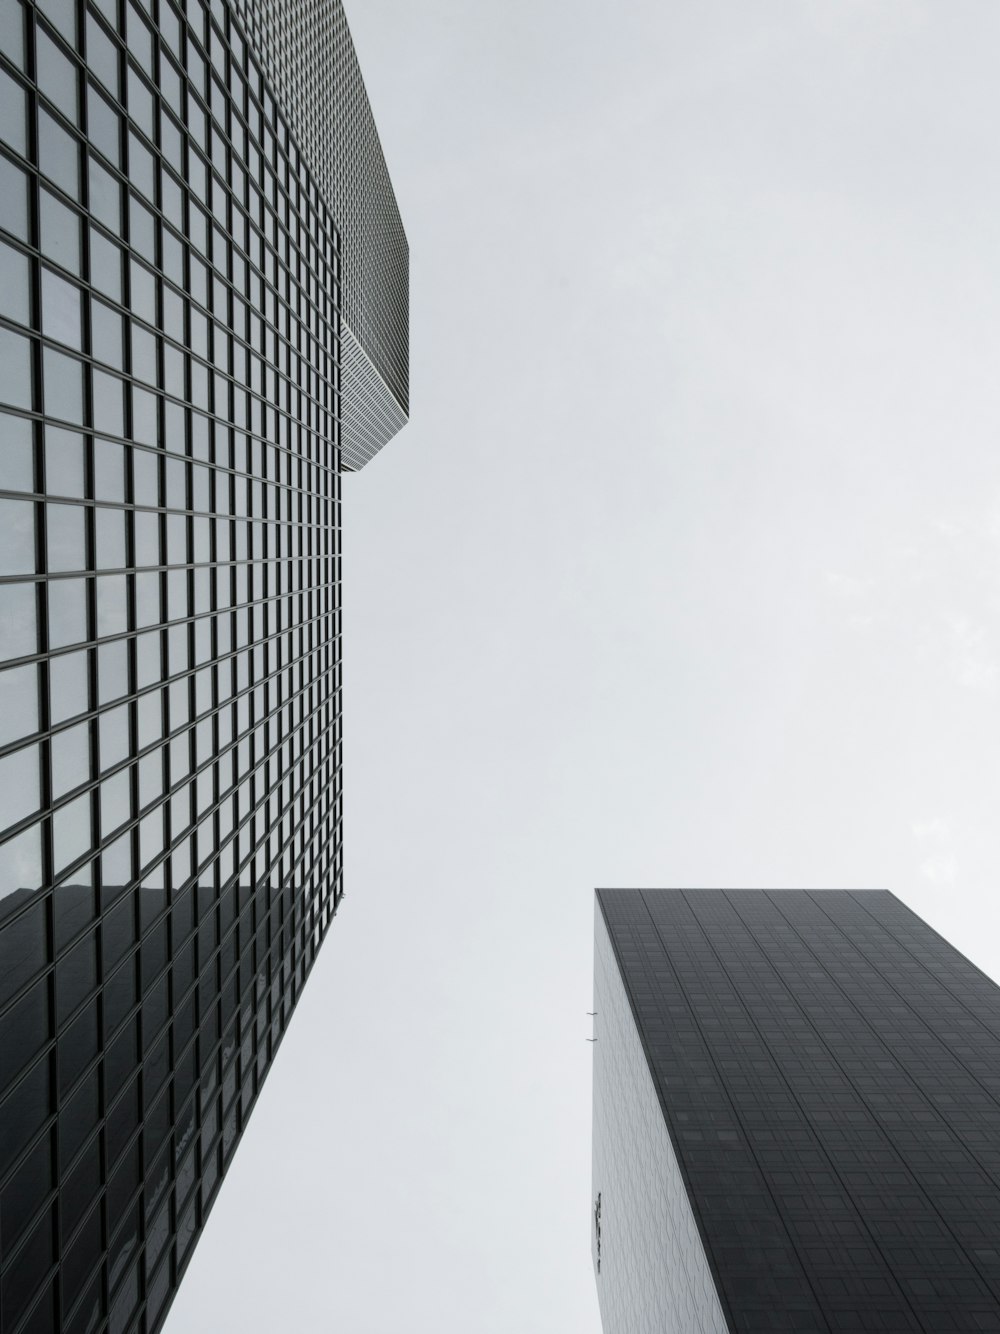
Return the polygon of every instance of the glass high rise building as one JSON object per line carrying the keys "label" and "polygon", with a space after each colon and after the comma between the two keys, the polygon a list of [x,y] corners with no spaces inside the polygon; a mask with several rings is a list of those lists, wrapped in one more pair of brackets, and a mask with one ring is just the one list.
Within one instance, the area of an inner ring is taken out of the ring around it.
{"label": "glass high rise building", "polygon": [[605,1334],[869,1334],[888,1331],[929,1334],[1000,1330],[1000,988],[887,891],[598,890],[596,913],[592,1249]]}
{"label": "glass high rise building", "polygon": [[0,15],[0,1327],[4,1334],[153,1332],[161,1323],[341,896],[340,473],[361,468],[399,429],[408,415],[408,247],[339,0],[2,0]]}

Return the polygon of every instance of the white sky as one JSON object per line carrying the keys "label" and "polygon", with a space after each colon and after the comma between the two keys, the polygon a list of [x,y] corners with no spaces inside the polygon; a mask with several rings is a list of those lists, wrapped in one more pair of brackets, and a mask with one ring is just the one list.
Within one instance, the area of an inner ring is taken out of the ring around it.
{"label": "white sky", "polygon": [[597,1334],[598,1321],[589,1251],[592,890],[596,884],[890,887],[988,971],[1000,977],[1000,721],[1000,156],[999,7],[990,0],[602,0],[353,0],[348,11],[411,244],[413,423],[366,471],[345,481],[346,897],[168,1321],[168,1333]]}

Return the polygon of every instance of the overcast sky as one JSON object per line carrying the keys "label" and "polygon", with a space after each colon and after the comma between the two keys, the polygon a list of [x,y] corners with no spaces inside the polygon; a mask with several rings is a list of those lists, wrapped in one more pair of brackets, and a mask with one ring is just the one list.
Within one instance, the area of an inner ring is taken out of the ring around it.
{"label": "overcast sky", "polygon": [[590,1256],[590,1007],[594,885],[888,886],[988,971],[1000,978],[1000,450],[1000,81],[1000,7],[990,0],[503,0],[347,0],[348,13],[411,245],[412,424],[366,470],[344,480],[346,896],[174,1306],[167,1333],[596,1334],[599,1327]]}

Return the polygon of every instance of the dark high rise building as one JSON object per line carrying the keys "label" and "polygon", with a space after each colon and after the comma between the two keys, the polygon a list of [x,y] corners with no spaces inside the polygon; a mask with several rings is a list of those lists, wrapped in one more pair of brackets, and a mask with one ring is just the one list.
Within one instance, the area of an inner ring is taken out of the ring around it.
{"label": "dark high rise building", "polygon": [[408,407],[407,245],[339,0],[3,0],[0,4],[0,1258],[0,1329],[5,1334],[122,1334],[159,1328],[341,895],[340,472],[360,468],[404,423]]}
{"label": "dark high rise building", "polygon": [[593,1250],[605,1334],[871,1334],[881,1331],[933,1333],[1000,1331],[1000,988],[888,892],[598,890],[595,946],[594,1205]]}

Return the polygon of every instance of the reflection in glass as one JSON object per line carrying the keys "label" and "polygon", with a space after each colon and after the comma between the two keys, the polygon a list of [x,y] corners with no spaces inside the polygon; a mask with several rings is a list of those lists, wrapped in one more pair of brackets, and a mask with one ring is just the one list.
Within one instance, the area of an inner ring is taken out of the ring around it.
{"label": "reflection in glass", "polygon": [[15,837],[0,844],[0,913],[11,904],[6,898],[20,890],[37,890],[41,884],[41,827],[36,823]]}

